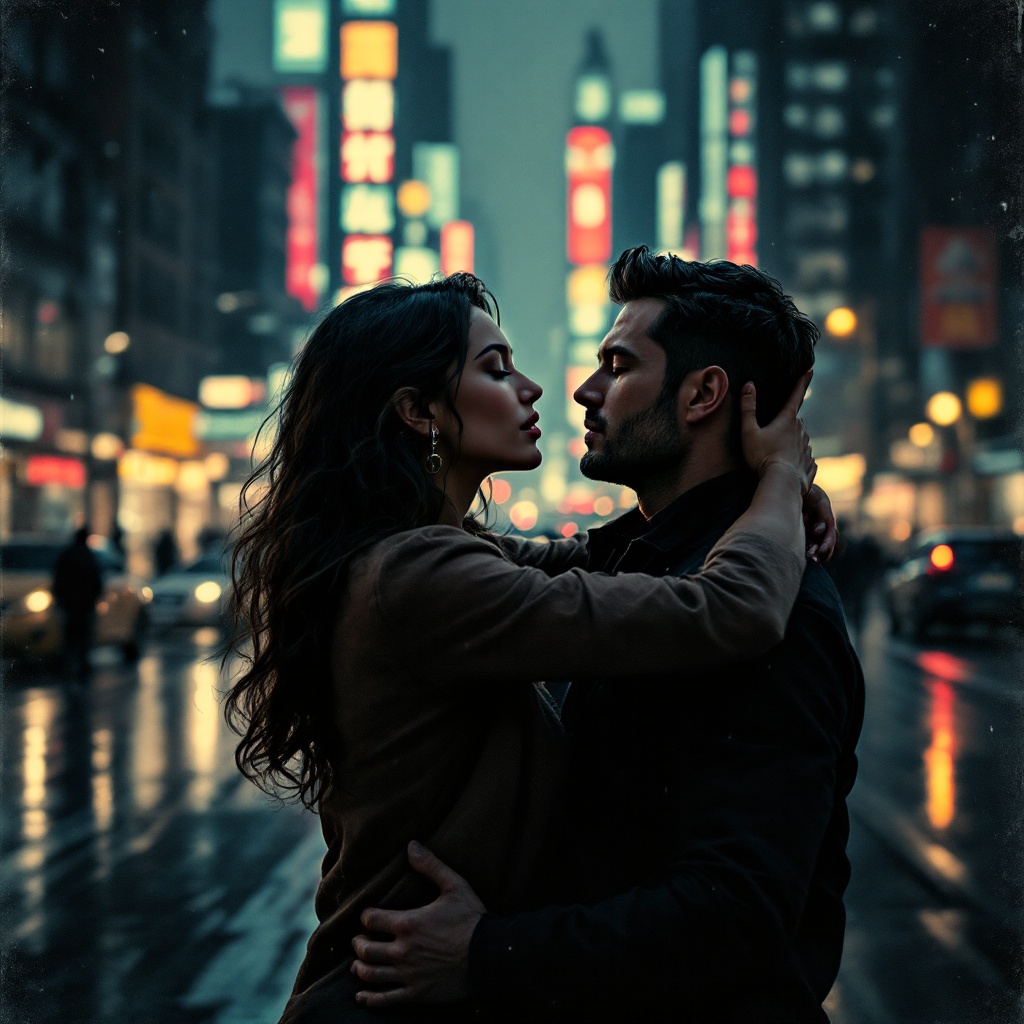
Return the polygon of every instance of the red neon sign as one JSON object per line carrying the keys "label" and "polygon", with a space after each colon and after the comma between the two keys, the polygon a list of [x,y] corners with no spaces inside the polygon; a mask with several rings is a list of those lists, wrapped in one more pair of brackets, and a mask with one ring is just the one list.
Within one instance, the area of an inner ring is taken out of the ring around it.
{"label": "red neon sign", "polygon": [[472,223],[465,221],[450,221],[441,228],[440,247],[441,270],[445,276],[461,272],[474,273],[474,229]]}
{"label": "red neon sign", "polygon": [[318,97],[313,87],[289,87],[281,90],[284,111],[298,134],[292,149],[292,181],[287,191],[286,288],[288,294],[298,299],[307,311],[313,310],[318,303],[319,293],[315,285],[315,268],[318,261],[317,204],[317,145]]}
{"label": "red neon sign", "polygon": [[727,191],[729,196],[733,198],[752,198],[756,195],[757,187],[756,173],[753,167],[748,165],[736,165],[729,169],[727,179]]}
{"label": "red neon sign", "polygon": [[595,126],[579,126],[568,132],[566,164],[568,184],[567,253],[569,261],[577,266],[605,262],[610,258],[612,241],[611,198],[611,178],[614,161],[614,151],[609,133],[603,129]]}
{"label": "red neon sign", "polygon": [[27,461],[25,471],[26,482],[32,486],[42,486],[48,484],[56,484],[80,490],[86,486],[86,472],[84,464],[80,460],[47,455],[31,455]]}

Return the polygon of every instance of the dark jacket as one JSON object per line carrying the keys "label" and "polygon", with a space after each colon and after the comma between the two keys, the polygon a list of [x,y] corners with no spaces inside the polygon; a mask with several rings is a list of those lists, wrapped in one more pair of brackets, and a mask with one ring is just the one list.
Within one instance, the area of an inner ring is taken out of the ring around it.
{"label": "dark jacket", "polygon": [[[678,679],[649,677],[629,686],[614,678],[571,684],[563,717],[570,736],[576,807],[565,886],[578,903],[511,916],[486,915],[474,935],[470,955],[471,990],[485,1012],[502,1010],[515,1020],[758,1022],[827,1022],[821,1005],[838,972],[845,922],[842,897],[849,878],[847,797],[856,773],[855,749],[863,715],[863,680],[834,588],[821,567],[809,562],[783,642],[768,654],[700,675],[683,687]],[[705,554],[747,504],[751,493],[744,475],[728,473],[685,494],[648,523],[635,511],[590,535],[590,569],[611,572],[681,575],[698,569]]]}
{"label": "dark jacket", "polygon": [[68,614],[74,616],[85,616],[91,613],[102,590],[102,580],[96,558],[85,542],[76,540],[61,551],[55,563],[51,590],[58,605]]}
{"label": "dark jacket", "polygon": [[[564,793],[565,738],[539,681],[637,664],[649,672],[663,672],[687,656],[706,668],[775,646],[800,584],[802,541],[794,519],[793,543],[785,546],[743,529],[730,532],[710,554],[700,577],[657,580],[636,575],[616,577],[582,571],[586,548],[577,540],[543,546],[507,539],[499,545],[448,525],[405,531],[380,542],[353,563],[338,611],[331,655],[334,721],[340,743],[332,764],[334,780],[319,807],[327,849],[315,906],[319,918],[283,1021],[310,1023],[333,1007],[329,1021],[364,1019],[369,1012],[352,1002],[351,938],[363,929],[358,916],[366,906],[405,908],[430,902],[437,890],[407,866],[406,844],[418,838],[471,883],[490,907],[508,910],[540,905]],[[619,643],[622,636],[636,636],[643,650],[630,652]]]}

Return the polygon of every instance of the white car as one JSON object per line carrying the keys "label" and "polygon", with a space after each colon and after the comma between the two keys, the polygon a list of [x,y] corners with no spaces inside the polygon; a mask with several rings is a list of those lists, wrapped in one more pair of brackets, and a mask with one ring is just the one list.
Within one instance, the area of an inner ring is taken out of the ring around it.
{"label": "white car", "polygon": [[170,571],[152,581],[142,594],[149,600],[147,609],[150,624],[158,629],[175,626],[221,626],[228,608],[230,581],[224,559],[217,556],[205,555],[186,567]]}

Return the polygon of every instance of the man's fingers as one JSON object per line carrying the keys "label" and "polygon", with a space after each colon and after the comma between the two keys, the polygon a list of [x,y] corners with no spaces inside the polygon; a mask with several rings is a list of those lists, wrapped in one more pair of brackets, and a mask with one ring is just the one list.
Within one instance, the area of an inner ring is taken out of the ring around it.
{"label": "man's fingers", "polygon": [[359,959],[368,963],[385,964],[392,964],[400,961],[400,949],[395,942],[384,942],[371,940],[365,935],[358,935],[352,941],[352,946]]}
{"label": "man's fingers", "polygon": [[362,980],[372,984],[400,984],[403,980],[400,970],[394,967],[386,966],[374,966],[357,959],[352,963],[351,972]]}
{"label": "man's fingers", "polygon": [[431,879],[439,888],[443,892],[451,891],[461,884],[466,884],[463,878],[446,865],[429,850],[414,840],[408,844],[408,858],[411,866],[418,872]]}
{"label": "man's fingers", "polygon": [[370,931],[396,935],[402,932],[408,912],[398,911],[392,911],[376,908],[367,908],[360,916],[361,922],[366,929]]}
{"label": "man's fingers", "polygon": [[756,416],[756,407],[757,403],[756,394],[756,388],[752,382],[747,382],[741,390],[740,399],[740,404],[741,420],[743,429],[748,429],[757,427]]}
{"label": "man's fingers", "polygon": [[369,1008],[380,1008],[410,1001],[414,996],[414,992],[409,988],[400,988],[379,992],[374,992],[363,990],[358,991],[355,997],[357,1001]]}
{"label": "man's fingers", "polygon": [[804,373],[798,381],[783,410],[795,417],[798,413],[804,399],[805,394],[813,375],[813,368]]}

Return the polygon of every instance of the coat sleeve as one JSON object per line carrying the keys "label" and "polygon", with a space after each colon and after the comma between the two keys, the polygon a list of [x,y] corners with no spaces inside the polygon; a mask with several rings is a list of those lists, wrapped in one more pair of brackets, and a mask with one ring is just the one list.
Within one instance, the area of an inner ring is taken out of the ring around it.
{"label": "coat sleeve", "polygon": [[578,533],[571,537],[543,543],[539,543],[512,535],[495,537],[495,539],[507,556],[518,566],[539,568],[549,576],[555,576],[574,568],[586,568],[588,535]]}
{"label": "coat sleeve", "polygon": [[[475,931],[470,950],[470,985],[475,1001],[523,1020],[562,1019],[568,1010],[583,1020],[661,1019],[656,1008],[724,1006],[758,998],[758,979],[790,973],[807,981],[809,988],[795,998],[821,1001],[830,986],[842,946],[842,895],[849,873],[843,849],[825,853],[838,867],[834,877],[817,878],[819,908],[824,900],[833,910],[838,929],[831,949],[811,950],[805,960],[825,981],[794,968],[791,960],[809,890],[825,844],[838,841],[828,827],[835,813],[845,822],[845,808],[834,805],[853,781],[837,786],[843,736],[850,726],[851,682],[860,676],[840,631],[813,608],[797,605],[784,649],[772,652],[744,690],[751,709],[729,725],[727,756],[711,760],[699,793],[676,804],[682,834],[663,882],[653,887],[638,887],[590,905],[557,906],[511,916],[485,915]],[[674,779],[669,765],[665,783],[693,795],[693,779]],[[817,1019],[787,1006],[770,1019]]]}
{"label": "coat sleeve", "polygon": [[780,641],[799,588],[804,563],[794,552],[755,534],[731,531],[714,547],[701,574],[685,578],[591,574],[575,568],[551,578],[543,570],[511,564],[494,544],[453,527],[429,527],[397,535],[382,543],[368,572],[388,649],[381,657],[418,665],[423,678],[451,684],[608,676],[627,670],[632,674],[658,673],[677,668],[681,661],[696,670],[767,652]]}

